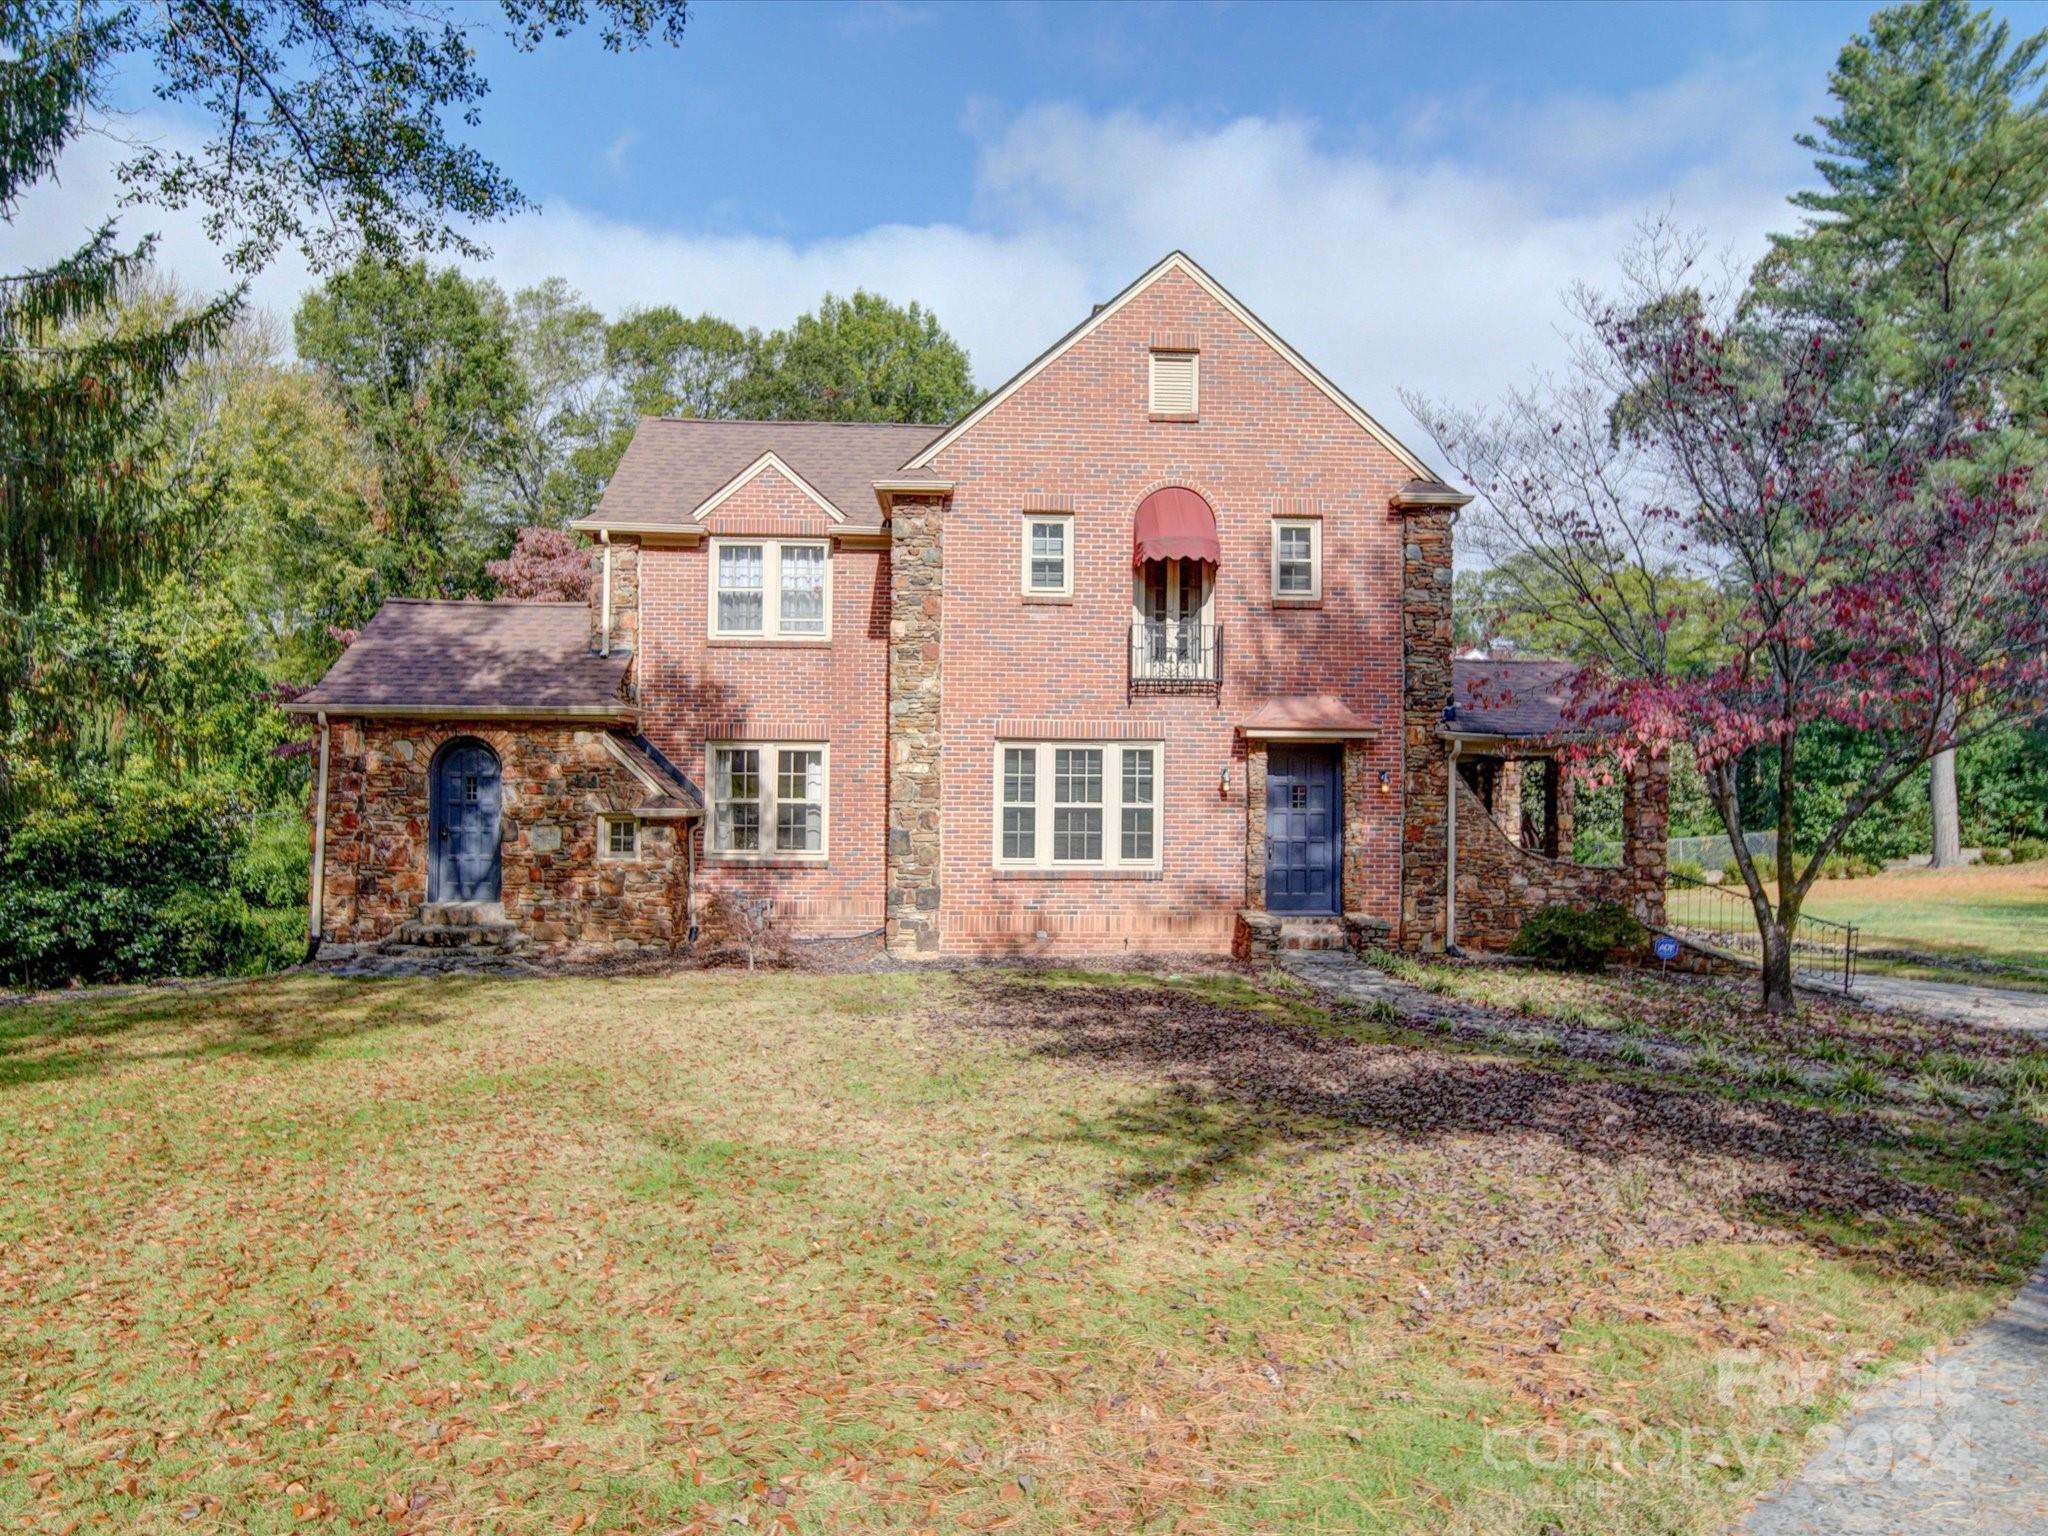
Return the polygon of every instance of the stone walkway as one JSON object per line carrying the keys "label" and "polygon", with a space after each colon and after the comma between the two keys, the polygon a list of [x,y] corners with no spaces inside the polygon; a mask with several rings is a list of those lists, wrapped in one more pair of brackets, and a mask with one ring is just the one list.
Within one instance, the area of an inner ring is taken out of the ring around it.
{"label": "stone walkway", "polygon": [[2048,1533],[2048,1269],[2036,1274],[2004,1312],[1948,1351],[1873,1390],[1834,1437],[1791,1482],[1755,1508],[1741,1529],[1745,1536],[1916,1536],[1920,1533],[1965,1532],[1996,1536]]}
{"label": "stone walkway", "polygon": [[1889,1010],[1910,1012],[1971,1024],[2018,1030],[2048,1038],[2048,994],[1978,985],[1863,974],[1855,979],[1855,995],[1869,1005]]}

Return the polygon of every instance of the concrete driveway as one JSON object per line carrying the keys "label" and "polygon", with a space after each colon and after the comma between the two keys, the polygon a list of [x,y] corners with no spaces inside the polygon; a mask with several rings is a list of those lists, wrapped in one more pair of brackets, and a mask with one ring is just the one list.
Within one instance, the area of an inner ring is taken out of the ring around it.
{"label": "concrete driveway", "polygon": [[2048,994],[1971,984],[1868,975],[1856,978],[1855,995],[1870,1006],[1985,1026],[2014,1029],[2048,1039]]}

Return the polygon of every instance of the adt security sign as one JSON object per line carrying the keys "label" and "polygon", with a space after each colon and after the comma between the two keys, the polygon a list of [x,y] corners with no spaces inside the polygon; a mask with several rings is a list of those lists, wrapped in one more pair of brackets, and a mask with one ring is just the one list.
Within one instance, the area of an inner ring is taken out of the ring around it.
{"label": "adt security sign", "polygon": [[1668,962],[1679,957],[1681,946],[1676,939],[1668,935],[1658,935],[1653,942],[1652,952],[1660,961]]}

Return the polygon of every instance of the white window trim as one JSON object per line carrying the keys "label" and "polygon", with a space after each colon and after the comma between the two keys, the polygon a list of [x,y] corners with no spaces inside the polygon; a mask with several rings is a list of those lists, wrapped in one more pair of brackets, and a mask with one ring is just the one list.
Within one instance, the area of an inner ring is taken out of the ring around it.
{"label": "white window trim", "polygon": [[[1299,603],[1320,601],[1322,596],[1323,550],[1322,520],[1318,518],[1275,518],[1272,523],[1269,539],[1269,586],[1272,599],[1278,603]],[[1306,528],[1310,534],[1311,587],[1308,592],[1282,592],[1280,586],[1280,536],[1282,529]]]}
{"label": "white window trim", "polygon": [[[707,634],[711,639],[767,642],[828,644],[832,640],[834,596],[832,547],[830,539],[732,536],[710,538],[707,572]],[[760,546],[763,551],[763,627],[759,630],[726,630],[719,628],[719,562],[721,549],[728,546]],[[781,625],[781,569],[783,549],[798,546],[818,547],[824,551],[824,630],[783,632]]]}
{"label": "white window trim", "polygon": [[[1201,360],[1199,351],[1189,349],[1160,347],[1150,351],[1148,365],[1148,414],[1155,416],[1163,416],[1175,419],[1199,418],[1201,393]],[[1163,410],[1159,402],[1157,386],[1157,369],[1161,359],[1186,360],[1190,368],[1190,404],[1186,412]]]}
{"label": "white window trim", "polygon": [[[831,825],[831,753],[829,743],[813,740],[718,739],[707,742],[705,759],[706,811],[705,857],[714,861],[742,864],[823,863],[829,858]],[[756,850],[727,850],[717,848],[718,776],[716,762],[719,750],[750,749],[760,752],[761,799],[763,848]],[[773,846],[777,826],[776,810],[779,785],[779,752],[785,750],[817,751],[821,754],[820,825],[820,847],[816,850],[780,850]]]}
{"label": "white window trim", "polygon": [[[1160,872],[1163,868],[1167,766],[1163,740],[1020,739],[998,738],[992,758],[991,804],[992,808],[991,855],[994,869],[1044,872],[1090,871]],[[1103,859],[1096,861],[1054,860],[1053,851],[1056,751],[1079,748],[1103,752]],[[1036,751],[1034,853],[1030,859],[1005,858],[1003,844],[1004,754],[1009,749],[1032,749]],[[1125,860],[1122,856],[1123,756],[1126,751],[1149,751],[1153,757],[1153,851],[1150,860]]]}
{"label": "white window trim", "polygon": [[[1062,512],[1028,512],[1021,515],[1019,540],[1020,560],[1019,570],[1021,594],[1026,597],[1049,598],[1071,597],[1074,589],[1075,550],[1074,545],[1074,514]],[[1058,523],[1063,526],[1063,580],[1058,587],[1034,587],[1032,583],[1032,544],[1035,525]]]}
{"label": "white window trim", "polygon": [[[626,863],[639,861],[643,857],[644,845],[643,831],[638,817],[627,813],[600,813],[598,817],[598,833],[597,856],[600,862]],[[616,823],[630,824],[634,829],[634,850],[627,855],[610,851],[610,829]]]}

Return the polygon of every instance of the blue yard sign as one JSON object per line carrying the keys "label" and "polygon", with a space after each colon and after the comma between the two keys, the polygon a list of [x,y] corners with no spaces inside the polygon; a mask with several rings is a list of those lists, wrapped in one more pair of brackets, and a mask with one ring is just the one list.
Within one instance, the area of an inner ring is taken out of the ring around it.
{"label": "blue yard sign", "polygon": [[1653,941],[1652,952],[1660,961],[1669,962],[1679,956],[1681,946],[1676,939],[1668,935],[1659,935]]}

